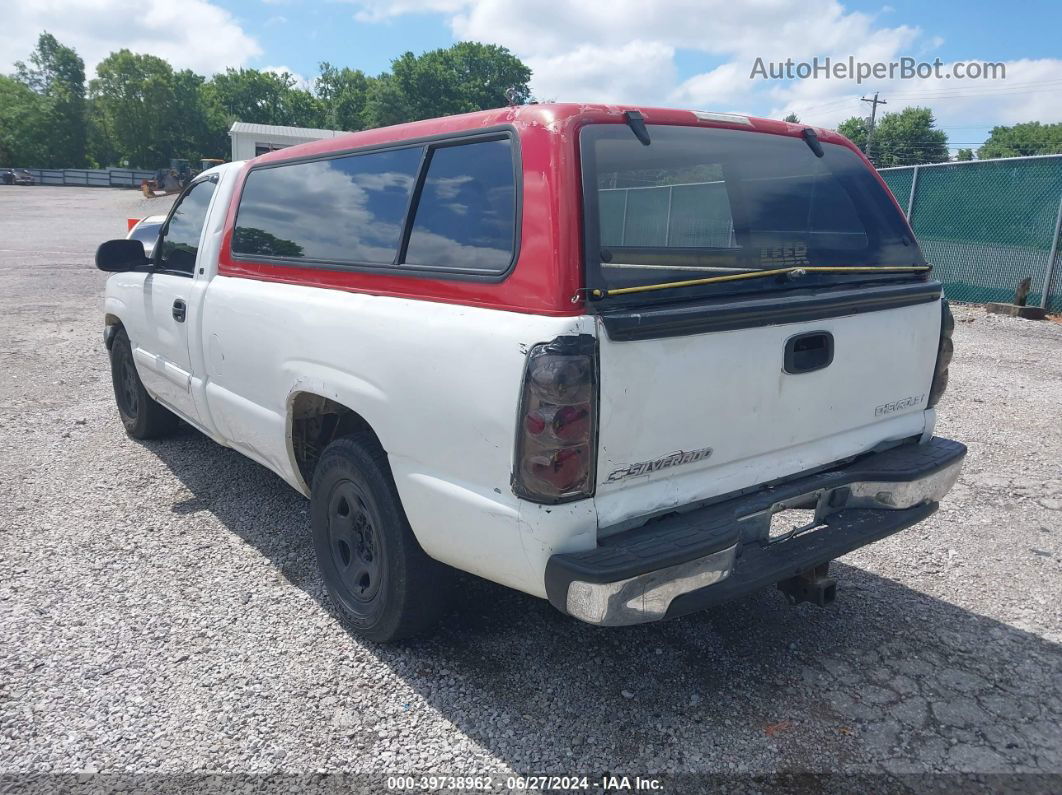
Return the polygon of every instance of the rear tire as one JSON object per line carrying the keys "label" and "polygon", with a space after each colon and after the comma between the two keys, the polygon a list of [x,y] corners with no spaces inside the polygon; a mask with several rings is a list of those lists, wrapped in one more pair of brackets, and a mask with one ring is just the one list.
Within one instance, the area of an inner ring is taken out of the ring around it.
{"label": "rear tire", "polygon": [[127,434],[133,438],[141,440],[164,437],[173,434],[178,424],[178,417],[148,395],[136,370],[129,339],[124,329],[120,329],[115,336],[110,351],[112,382],[118,411]]}
{"label": "rear tire", "polygon": [[340,616],[351,630],[372,641],[387,642],[415,636],[437,622],[446,607],[452,572],[421,550],[404,513],[384,453],[372,433],[360,433],[334,441],[325,448],[316,467],[311,492],[311,520],[315,550],[321,575]]}

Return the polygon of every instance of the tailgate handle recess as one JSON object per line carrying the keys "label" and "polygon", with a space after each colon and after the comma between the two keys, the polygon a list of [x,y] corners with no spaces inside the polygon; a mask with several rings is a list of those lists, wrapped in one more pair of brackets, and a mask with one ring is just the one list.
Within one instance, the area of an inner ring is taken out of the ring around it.
{"label": "tailgate handle recess", "polygon": [[833,359],[834,351],[834,337],[829,331],[816,331],[801,334],[790,337],[786,342],[785,347],[783,368],[786,373],[795,374],[811,372],[822,369],[830,365]]}

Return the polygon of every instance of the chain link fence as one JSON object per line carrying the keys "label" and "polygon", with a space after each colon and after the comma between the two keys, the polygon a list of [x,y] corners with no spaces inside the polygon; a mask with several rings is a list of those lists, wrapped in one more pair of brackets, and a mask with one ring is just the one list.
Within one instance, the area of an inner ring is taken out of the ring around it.
{"label": "chain link fence", "polygon": [[1062,247],[1059,242],[1059,225],[1062,220],[1062,155],[1052,155],[880,169],[880,173],[909,218],[924,253],[950,299],[974,303],[1012,301],[1019,283],[1026,278],[1032,278],[1028,304],[1062,312]]}
{"label": "chain link fence", "polygon": [[705,246],[729,248],[735,246],[729,201],[723,181],[658,186],[602,189],[599,193],[602,241],[610,246]]}

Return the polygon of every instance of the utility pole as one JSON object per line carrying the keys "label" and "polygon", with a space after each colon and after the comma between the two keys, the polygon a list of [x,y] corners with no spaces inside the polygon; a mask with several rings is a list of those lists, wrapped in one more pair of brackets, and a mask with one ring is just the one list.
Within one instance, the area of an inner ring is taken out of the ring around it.
{"label": "utility pole", "polygon": [[864,152],[873,163],[874,159],[871,155],[871,144],[874,134],[876,119],[876,109],[879,104],[884,105],[888,103],[884,100],[878,98],[878,92],[875,92],[873,99],[868,99],[862,96],[861,101],[872,104],[872,109],[869,123],[867,139]]}

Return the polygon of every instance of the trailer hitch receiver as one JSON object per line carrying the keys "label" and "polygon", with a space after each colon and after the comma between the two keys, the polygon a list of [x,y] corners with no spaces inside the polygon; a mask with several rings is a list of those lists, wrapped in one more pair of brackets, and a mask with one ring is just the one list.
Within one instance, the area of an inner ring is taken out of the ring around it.
{"label": "trailer hitch receiver", "polygon": [[836,599],[837,580],[827,576],[830,563],[825,563],[790,578],[778,582],[777,586],[785,595],[790,604],[795,605],[805,602],[811,602],[821,607],[828,605]]}

